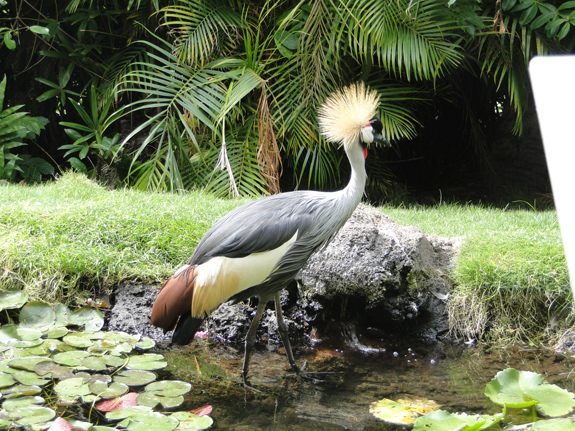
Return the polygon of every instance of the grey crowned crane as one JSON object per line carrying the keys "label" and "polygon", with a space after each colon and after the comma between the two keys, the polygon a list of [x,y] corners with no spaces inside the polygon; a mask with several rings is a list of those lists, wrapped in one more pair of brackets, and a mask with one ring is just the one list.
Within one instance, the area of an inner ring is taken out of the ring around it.
{"label": "grey crowned crane", "polygon": [[216,223],[200,241],[187,264],[183,266],[164,284],[153,305],[151,323],[167,332],[175,328],[171,341],[177,344],[189,344],[204,319],[222,303],[229,300],[237,302],[255,296],[259,298],[257,310],[246,337],[242,376],[246,386],[250,357],[256,338],[256,331],[267,303],[274,298],[278,328],[290,366],[299,372],[291,349],[287,326],[283,320],[279,293],[296,275],[312,254],[331,240],[348,219],[361,200],[366,182],[365,159],[367,154],[366,145],[375,142],[387,142],[382,135],[382,121],[375,115],[379,100],[377,92],[369,89],[361,82],[345,88],[331,96],[319,109],[319,124],[322,135],[329,141],[342,144],[351,165],[351,177],[347,187],[337,192],[295,191],[269,196],[236,208]]}

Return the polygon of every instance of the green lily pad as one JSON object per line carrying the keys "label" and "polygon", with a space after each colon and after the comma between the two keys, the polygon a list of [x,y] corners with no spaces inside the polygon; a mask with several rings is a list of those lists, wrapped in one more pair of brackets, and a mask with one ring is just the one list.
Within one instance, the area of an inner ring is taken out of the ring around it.
{"label": "green lily pad", "polygon": [[11,386],[15,384],[16,382],[12,375],[4,372],[0,372],[0,390]]}
{"label": "green lily pad", "polygon": [[114,376],[114,381],[120,382],[132,387],[136,386],[142,386],[150,383],[156,380],[157,376],[152,372],[144,370],[123,370]]}
{"label": "green lily pad", "polygon": [[545,420],[538,421],[533,424],[530,429],[532,431],[575,431],[575,424],[572,419],[564,418],[559,419],[555,419]]}
{"label": "green lily pad", "polygon": [[56,415],[55,411],[49,408],[40,406],[25,406],[16,409],[9,412],[9,418],[13,419],[17,424],[22,425],[31,425],[46,422],[54,418]]}
{"label": "green lily pad", "polygon": [[436,431],[478,431],[487,429],[501,420],[501,416],[478,415],[452,414],[446,411],[438,410],[416,419],[414,426],[413,431],[427,431],[431,430]]}
{"label": "green lily pad", "polygon": [[189,392],[191,389],[191,384],[186,382],[175,380],[165,380],[151,383],[147,385],[144,392],[142,392],[138,398],[138,405],[146,405],[152,407],[156,407],[159,403],[166,409],[176,407],[182,404],[184,400],[182,395]]}
{"label": "green lily pad", "polygon": [[136,418],[132,418],[127,425],[127,429],[131,431],[147,431],[151,430],[158,431],[172,431],[178,426],[179,422],[177,419],[171,416],[166,416],[158,412],[149,412],[148,414],[140,416]]}
{"label": "green lily pad", "polygon": [[28,303],[20,310],[19,319],[21,327],[25,327],[38,329],[41,331],[45,331],[55,324],[56,318],[56,314],[51,305],[40,301],[33,301]]}
{"label": "green lily pad", "polygon": [[[15,324],[8,324],[0,327],[0,344],[2,344],[13,347],[31,347],[36,346],[42,344],[42,339],[38,338],[34,340],[22,340],[22,339],[19,333],[20,326]],[[30,335],[30,332],[24,331],[24,335]]]}
{"label": "green lily pad", "polygon": [[147,350],[153,348],[156,344],[154,340],[148,337],[143,337],[136,343],[136,347],[142,350]]}
{"label": "green lily pad", "polygon": [[89,356],[82,360],[82,366],[90,370],[97,371],[101,371],[106,370],[110,367],[114,368],[122,366],[126,362],[121,358],[116,356],[110,355],[104,355],[102,356]]}
{"label": "green lily pad", "polygon": [[58,353],[52,356],[52,360],[57,363],[65,366],[77,368],[82,368],[82,361],[91,354],[82,350],[73,350],[70,351]]}
{"label": "green lily pad", "polygon": [[3,393],[4,397],[8,399],[24,396],[32,396],[41,394],[42,391],[40,387],[35,385],[25,385],[19,384],[10,387],[4,390]]}
{"label": "green lily pad", "polygon": [[137,418],[145,415],[152,412],[152,408],[145,406],[133,406],[135,407],[130,407],[120,410],[115,410],[107,412],[105,416],[107,420],[116,421],[128,418]]}
{"label": "green lily pad", "polygon": [[148,353],[142,355],[134,356],[130,357],[127,366],[128,369],[146,370],[150,371],[162,369],[167,366],[167,362],[165,361],[163,356],[159,354]]}
{"label": "green lily pad", "polygon": [[95,341],[104,337],[104,332],[75,332],[69,334],[64,337],[62,341],[71,346],[79,348],[86,348],[94,345]]}
{"label": "green lily pad", "polygon": [[35,385],[40,387],[45,385],[51,382],[53,380],[50,378],[46,378],[39,376],[34,372],[21,370],[13,374],[14,379],[20,383],[24,385]]}
{"label": "green lily pad", "polygon": [[40,339],[42,335],[42,331],[36,328],[24,327],[21,324],[16,330],[16,332],[21,341],[34,341]]}
{"label": "green lily pad", "polygon": [[61,303],[56,303],[53,308],[56,314],[56,320],[55,324],[58,326],[65,326],[69,324],[70,318],[72,314],[71,310],[65,305]]}
{"label": "green lily pad", "polygon": [[51,339],[55,339],[64,337],[69,331],[69,329],[64,326],[52,326],[47,330],[45,334],[46,338]]}
{"label": "green lily pad", "polygon": [[370,413],[379,419],[389,423],[400,425],[408,425],[413,424],[420,415],[425,414],[438,409],[440,407],[435,401],[419,398],[403,399],[396,401],[387,399],[383,399],[373,403],[370,406]]}
{"label": "green lily pad", "polygon": [[492,381],[486,386],[485,395],[491,399],[495,404],[502,405],[513,408],[525,408],[534,405],[537,410],[541,413],[548,416],[560,416],[570,413],[575,406],[575,402],[573,394],[555,385],[548,384],[540,374],[526,371],[518,371],[512,368],[509,368],[498,373]]}
{"label": "green lily pad", "polygon": [[199,416],[193,413],[189,412],[174,412],[171,416],[179,420],[178,428],[177,426],[177,430],[197,431],[206,429],[212,426],[214,420],[209,416]]}
{"label": "green lily pad", "polygon": [[71,370],[67,367],[65,367],[52,361],[47,361],[45,362],[41,362],[34,366],[33,371],[40,376],[48,375],[55,379],[60,379],[71,373]]}
{"label": "green lily pad", "polygon": [[76,377],[63,380],[57,383],[54,387],[54,391],[58,394],[58,398],[63,402],[73,402],[77,400],[81,397],[91,394],[91,391],[88,384],[84,382],[84,379],[80,377]]}
{"label": "green lily pad", "polygon": [[87,403],[91,403],[98,400],[111,398],[115,398],[123,395],[128,392],[129,389],[127,385],[121,383],[113,382],[109,384],[102,382],[94,382],[89,384],[89,388],[91,392],[91,394],[82,397],[82,401]]}
{"label": "green lily pad", "polygon": [[42,356],[30,356],[26,357],[17,358],[13,359],[8,362],[8,366],[15,369],[20,370],[32,371],[36,365],[42,362],[53,362],[49,358]]}
{"label": "green lily pad", "polygon": [[5,400],[2,405],[3,409],[10,411],[21,407],[35,405],[42,405],[45,403],[45,399],[39,396],[26,396],[20,397]]}
{"label": "green lily pad", "polygon": [[91,331],[95,332],[100,330],[104,324],[104,318],[100,310],[96,308],[90,307],[83,307],[71,313],[69,320],[69,325],[82,326],[87,331]]}
{"label": "green lily pad", "polygon": [[28,300],[28,294],[23,290],[8,290],[0,293],[0,310],[11,309],[17,309],[22,307]]}

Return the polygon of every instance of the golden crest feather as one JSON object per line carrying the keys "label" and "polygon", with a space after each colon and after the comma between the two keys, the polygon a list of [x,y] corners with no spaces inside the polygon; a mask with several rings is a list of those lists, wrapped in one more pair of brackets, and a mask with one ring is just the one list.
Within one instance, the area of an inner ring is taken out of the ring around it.
{"label": "golden crest feather", "polygon": [[342,89],[331,96],[322,104],[318,111],[318,116],[320,132],[328,141],[345,145],[350,145],[356,142],[362,129],[376,113],[377,106],[379,105],[379,97],[376,90],[371,90],[362,82],[358,82]]}

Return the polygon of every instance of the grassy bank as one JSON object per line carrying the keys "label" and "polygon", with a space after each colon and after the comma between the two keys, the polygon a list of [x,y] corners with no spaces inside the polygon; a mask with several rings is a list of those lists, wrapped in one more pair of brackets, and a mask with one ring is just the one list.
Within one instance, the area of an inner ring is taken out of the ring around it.
{"label": "grassy bank", "polygon": [[[55,182],[30,187],[0,184],[0,287],[25,286],[33,297],[51,300],[81,300],[99,288],[108,288],[126,280],[161,282],[188,259],[198,241],[215,220],[245,201],[220,200],[200,192],[181,194],[153,194],[124,190],[107,190],[79,175],[67,174]],[[464,237],[464,245],[453,278],[457,285],[449,302],[452,328],[469,338],[486,333],[497,338],[535,337],[545,330],[560,329],[562,323],[572,324],[572,316],[567,306],[570,296],[565,261],[555,211],[536,211],[526,205],[521,208],[506,210],[455,204],[443,204],[433,207],[379,208],[400,224],[418,226],[424,231],[435,235]]]}

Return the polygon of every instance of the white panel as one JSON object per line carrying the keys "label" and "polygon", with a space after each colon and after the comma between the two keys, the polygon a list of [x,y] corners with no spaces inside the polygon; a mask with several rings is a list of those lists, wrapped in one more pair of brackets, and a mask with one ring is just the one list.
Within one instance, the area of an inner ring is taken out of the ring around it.
{"label": "white panel", "polygon": [[575,297],[575,214],[575,56],[571,55],[560,56],[544,56],[536,57],[531,60],[529,69],[535,101],[554,198],[564,245],[569,272],[571,276],[571,287]]}

